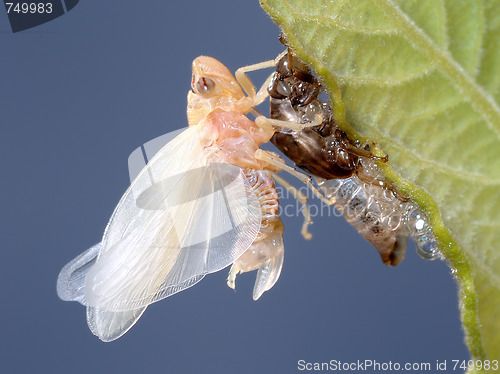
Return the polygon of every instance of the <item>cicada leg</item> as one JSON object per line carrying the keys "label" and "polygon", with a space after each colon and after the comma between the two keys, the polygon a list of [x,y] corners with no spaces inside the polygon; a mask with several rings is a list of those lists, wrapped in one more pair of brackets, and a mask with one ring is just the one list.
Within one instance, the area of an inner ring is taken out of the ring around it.
{"label": "cicada leg", "polygon": [[309,127],[314,127],[322,124],[323,118],[321,114],[317,114],[313,122],[303,123],[287,121],[280,120],[268,118],[264,116],[259,116],[255,119],[255,123],[262,128],[267,128],[270,126],[280,128],[295,130],[299,131]]}
{"label": "cicada leg", "polygon": [[361,157],[369,158],[370,159],[384,162],[388,162],[389,157],[387,156],[389,155],[381,156],[377,156],[370,150],[365,149],[353,146],[347,146],[346,151],[351,154]]}
{"label": "cicada leg", "polygon": [[268,77],[265,82],[257,92],[254,85],[250,79],[246,74],[250,72],[264,69],[274,67],[278,62],[286,53],[288,51],[284,51],[278,55],[275,59],[266,61],[259,63],[246,66],[240,68],[236,70],[235,74],[235,78],[246,93],[253,101],[255,106],[259,105],[266,99],[268,95],[267,90],[268,85],[272,75]]}
{"label": "cicada leg", "polygon": [[309,209],[307,204],[308,200],[307,196],[293,186],[287,181],[279,176],[275,173],[271,173],[273,174],[273,179],[288,191],[292,194],[297,201],[302,204],[302,212],[304,216],[304,221],[301,232],[302,236],[307,240],[309,240],[312,238],[312,234],[308,231],[308,227],[312,222]]}
{"label": "cicada leg", "polygon": [[255,153],[256,159],[260,160],[266,163],[277,171],[285,171],[292,175],[301,181],[309,187],[316,197],[326,204],[331,205],[335,203],[336,199],[335,196],[329,199],[323,195],[319,189],[312,182],[311,177],[305,174],[300,172],[293,168],[287,165],[279,156],[274,153],[269,151],[265,151],[261,149],[257,149]]}

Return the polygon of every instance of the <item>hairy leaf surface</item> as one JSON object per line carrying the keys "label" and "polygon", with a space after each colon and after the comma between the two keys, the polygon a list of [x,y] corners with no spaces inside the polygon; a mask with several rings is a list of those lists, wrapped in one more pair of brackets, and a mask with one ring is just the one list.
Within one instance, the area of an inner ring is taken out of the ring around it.
{"label": "hairy leaf surface", "polygon": [[338,122],[347,131],[352,128],[361,135],[375,140],[382,151],[390,156],[390,165],[382,165],[387,175],[403,193],[410,195],[429,215],[442,250],[458,282],[461,314],[468,346],[474,358],[500,358],[500,55],[500,1],[492,0],[355,0],[263,0],[262,5],[284,32],[293,50],[314,68],[323,81],[333,101]]}

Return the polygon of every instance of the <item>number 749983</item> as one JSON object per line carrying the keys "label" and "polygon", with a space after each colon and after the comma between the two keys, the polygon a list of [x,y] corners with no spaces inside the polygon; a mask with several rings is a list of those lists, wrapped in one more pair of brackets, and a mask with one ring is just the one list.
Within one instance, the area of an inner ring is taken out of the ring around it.
{"label": "number 749983", "polygon": [[498,364],[498,360],[452,360],[453,364],[453,370],[463,369],[464,370],[486,370],[486,371],[490,370],[494,371],[498,370],[499,366]]}
{"label": "number 749983", "polygon": [[12,13],[10,12],[21,14],[25,14],[29,13],[34,14],[36,13],[41,14],[45,13],[50,14],[53,10],[53,4],[50,2],[42,3],[38,3],[32,2],[30,3],[26,2],[24,3],[5,3],[7,8],[7,13]]}

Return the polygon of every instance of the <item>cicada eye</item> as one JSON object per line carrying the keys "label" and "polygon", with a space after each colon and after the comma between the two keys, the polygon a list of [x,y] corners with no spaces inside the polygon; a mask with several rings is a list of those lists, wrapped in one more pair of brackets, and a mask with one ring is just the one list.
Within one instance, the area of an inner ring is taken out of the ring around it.
{"label": "cicada eye", "polygon": [[193,82],[193,90],[198,94],[203,95],[207,95],[212,91],[215,86],[215,82],[210,78],[206,77],[201,77],[195,82]]}

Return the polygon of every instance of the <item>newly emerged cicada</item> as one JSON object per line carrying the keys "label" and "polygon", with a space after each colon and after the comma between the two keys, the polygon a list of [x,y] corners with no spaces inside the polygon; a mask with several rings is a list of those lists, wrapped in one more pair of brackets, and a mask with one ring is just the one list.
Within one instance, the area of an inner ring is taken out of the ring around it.
{"label": "newly emerged cicada", "polygon": [[105,342],[115,340],[131,328],[144,312],[148,305],[192,286],[201,280],[206,274],[218,271],[232,264],[227,284],[234,288],[236,275],[241,272],[258,270],[252,298],[257,299],[274,285],[280,274],[284,257],[283,225],[278,215],[278,198],[271,172],[279,170],[265,159],[280,160],[277,155],[260,150],[258,146],[270,140],[274,130],[268,126],[263,129],[245,115],[265,98],[265,88],[257,93],[242,69],[236,73],[237,80],[225,66],[213,58],[202,56],[194,60],[191,90],[188,95],[188,119],[189,127],[162,148],[139,174],[122,197],[110,219],[101,242],[74,259],[63,268],[58,279],[57,290],[60,298],[79,302],[86,306],[88,324],[92,332]]}

